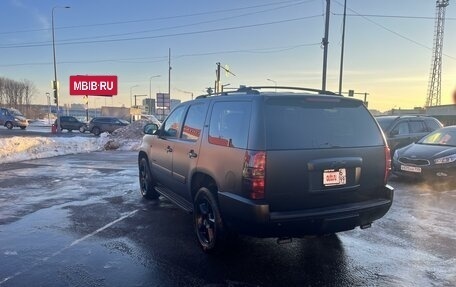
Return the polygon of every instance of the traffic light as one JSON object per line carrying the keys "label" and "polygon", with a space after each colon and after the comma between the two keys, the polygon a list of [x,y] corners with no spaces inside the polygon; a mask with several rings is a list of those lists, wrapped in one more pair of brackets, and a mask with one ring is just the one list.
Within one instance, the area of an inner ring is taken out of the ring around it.
{"label": "traffic light", "polygon": [[52,85],[54,96],[54,103],[57,104],[58,104],[58,91],[56,81],[52,81]]}

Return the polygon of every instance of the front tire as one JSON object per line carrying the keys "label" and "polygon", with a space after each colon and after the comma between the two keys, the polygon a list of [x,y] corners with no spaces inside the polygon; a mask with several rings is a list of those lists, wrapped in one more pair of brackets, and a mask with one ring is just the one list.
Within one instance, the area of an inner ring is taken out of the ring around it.
{"label": "front tire", "polygon": [[101,133],[101,132],[100,128],[96,127],[95,126],[92,130],[92,132],[95,136],[99,136]]}
{"label": "front tire", "polygon": [[12,123],[8,121],[9,122],[6,122],[5,126],[9,129],[11,130],[13,128],[13,124]]}
{"label": "front tire", "polygon": [[209,253],[219,252],[222,251],[229,241],[229,234],[223,223],[220,212],[217,200],[213,193],[208,189],[202,186],[197,193],[194,200],[194,208],[193,212],[194,218],[194,226],[198,241],[200,246],[204,252]]}
{"label": "front tire", "polygon": [[159,198],[159,194],[155,189],[155,183],[151,175],[148,163],[146,158],[142,157],[140,160],[139,165],[139,179],[141,195],[145,198],[147,199],[154,200]]}
{"label": "front tire", "polygon": [[21,126],[20,128],[21,130],[25,130],[27,128],[25,126]]}

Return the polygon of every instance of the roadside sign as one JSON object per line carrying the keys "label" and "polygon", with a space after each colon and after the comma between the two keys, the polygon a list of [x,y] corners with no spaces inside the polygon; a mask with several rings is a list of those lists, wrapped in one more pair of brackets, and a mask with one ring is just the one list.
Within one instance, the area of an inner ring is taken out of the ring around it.
{"label": "roadside sign", "polygon": [[349,90],[348,96],[350,97],[354,97],[354,90]]}
{"label": "roadside sign", "polygon": [[87,75],[75,75],[70,77],[70,95],[85,96],[85,95],[104,96],[110,96],[117,95],[118,89],[118,80],[117,76],[109,75],[99,75],[95,76]]}

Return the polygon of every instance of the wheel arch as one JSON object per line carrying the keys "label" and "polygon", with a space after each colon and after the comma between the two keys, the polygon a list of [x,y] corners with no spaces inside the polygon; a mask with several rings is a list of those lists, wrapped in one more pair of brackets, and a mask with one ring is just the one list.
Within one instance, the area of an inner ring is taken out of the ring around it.
{"label": "wheel arch", "polygon": [[191,180],[190,185],[191,198],[194,199],[196,195],[196,194],[201,187],[205,187],[209,189],[214,195],[217,199],[218,186],[214,178],[206,173],[202,172],[195,172],[192,176]]}

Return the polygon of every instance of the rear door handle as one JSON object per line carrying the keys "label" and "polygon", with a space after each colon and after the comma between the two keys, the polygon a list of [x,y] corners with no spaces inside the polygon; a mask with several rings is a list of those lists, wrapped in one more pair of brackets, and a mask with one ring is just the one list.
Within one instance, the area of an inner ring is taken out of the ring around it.
{"label": "rear door handle", "polygon": [[169,146],[167,146],[166,151],[167,153],[172,152],[173,152],[173,149]]}
{"label": "rear door handle", "polygon": [[190,150],[188,153],[189,158],[196,158],[197,156],[197,154],[193,151],[195,150]]}

